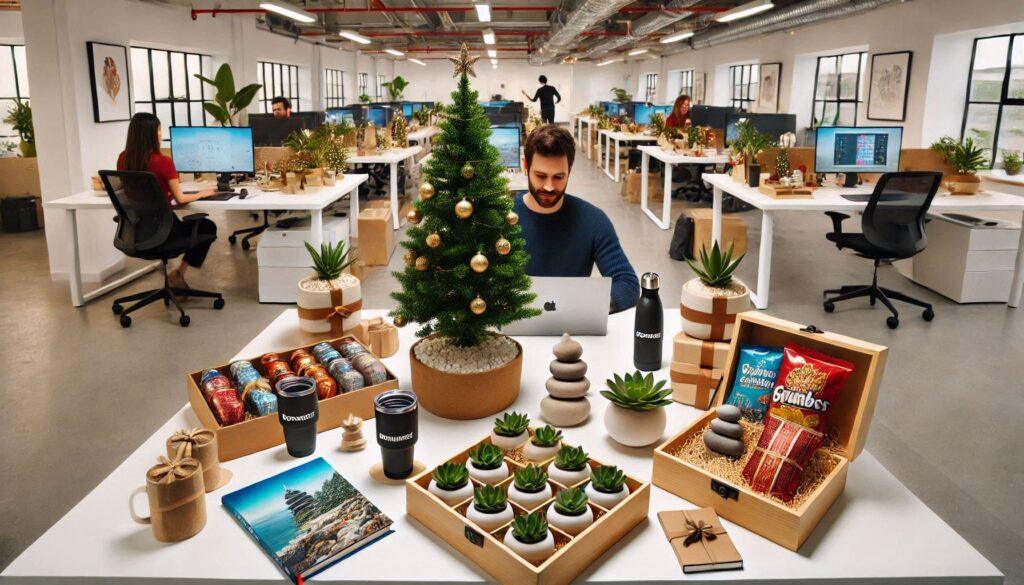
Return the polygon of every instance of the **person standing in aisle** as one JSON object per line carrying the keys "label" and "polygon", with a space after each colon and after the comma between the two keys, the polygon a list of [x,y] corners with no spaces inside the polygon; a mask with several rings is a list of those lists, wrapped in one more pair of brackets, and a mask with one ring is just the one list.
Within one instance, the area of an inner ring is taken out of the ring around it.
{"label": "person standing in aisle", "polygon": [[[552,86],[547,85],[547,80],[546,76],[542,75],[537,80],[542,84],[536,91],[534,96],[530,97],[525,91],[521,91],[525,97],[533,102],[540,100],[540,107],[542,123],[549,124],[554,124],[555,108],[555,104],[561,102],[561,97],[557,90]],[[557,98],[557,103],[554,99]]]}

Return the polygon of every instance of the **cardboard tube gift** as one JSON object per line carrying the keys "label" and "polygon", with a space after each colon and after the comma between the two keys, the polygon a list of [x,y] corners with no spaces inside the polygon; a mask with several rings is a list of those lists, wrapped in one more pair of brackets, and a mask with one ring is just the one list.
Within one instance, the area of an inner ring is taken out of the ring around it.
{"label": "cardboard tube gift", "polygon": [[333,288],[329,291],[306,291],[300,288],[298,292],[298,306],[297,310],[301,329],[308,333],[330,333],[333,337],[337,337],[360,327],[362,302],[360,285],[358,281],[354,286]]}
{"label": "cardboard tube gift", "polygon": [[673,339],[673,361],[696,365],[705,368],[724,369],[727,363],[730,344],[726,342],[713,341],[697,339],[680,332]]}
{"label": "cardboard tube gift", "polygon": [[167,453],[170,460],[193,458],[199,461],[203,469],[204,488],[207,493],[214,491],[228,482],[232,476],[231,472],[220,467],[217,439],[213,431],[199,427],[189,430],[181,429],[167,439],[166,444]]}
{"label": "cardboard tube gift", "polygon": [[[206,521],[205,494],[201,462],[193,458],[179,459],[172,461],[160,456],[160,463],[146,471],[146,485],[138,488],[129,496],[129,511],[133,520],[140,524],[150,524],[155,538],[162,542],[176,542],[187,539],[201,531]],[[147,493],[150,512],[149,516],[140,516],[135,512],[134,502],[136,495]]]}
{"label": "cardboard tube gift", "polygon": [[670,379],[673,392],[673,400],[704,410],[708,409],[723,376],[723,370],[704,368],[691,364],[673,361],[670,370]]}

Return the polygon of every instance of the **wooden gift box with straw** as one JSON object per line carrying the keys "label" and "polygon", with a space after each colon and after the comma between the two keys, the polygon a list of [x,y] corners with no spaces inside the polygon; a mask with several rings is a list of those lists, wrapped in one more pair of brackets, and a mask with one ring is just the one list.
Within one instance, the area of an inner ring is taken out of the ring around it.
{"label": "wooden gift box with straw", "polygon": [[[829,448],[818,449],[815,458],[823,477],[812,490],[788,504],[764,494],[754,493],[744,481],[730,482],[691,459],[684,458],[684,447],[698,440],[703,447],[700,436],[716,416],[715,408],[654,450],[653,484],[702,507],[713,507],[719,515],[791,550],[797,551],[844,489],[849,465],[863,450],[874,409],[888,351],[885,347],[750,311],[737,315],[726,371],[714,402],[716,408],[727,401],[736,375],[740,347],[752,345],[781,347],[790,342],[853,363],[855,367],[828,413],[826,427],[834,441]],[[758,434],[744,433],[745,453],[737,465],[742,465],[756,446]],[[710,461],[728,461],[723,457],[715,455]]]}
{"label": "wooden gift box with straw", "polygon": [[[277,413],[250,419],[228,426],[221,426],[204,398],[200,384],[203,372],[212,369],[218,370],[234,384],[229,363],[187,374],[187,387],[190,404],[202,426],[215,432],[217,436],[220,462],[227,461],[279,445],[284,443],[283,431]],[[384,382],[347,393],[340,393],[335,396],[318,402],[319,417],[317,425],[317,433],[339,427],[343,419],[352,413],[366,420],[374,417],[373,399],[379,394],[385,391],[398,388],[398,379],[386,365],[387,378]],[[301,348],[312,354],[311,349],[318,341],[298,348],[275,351],[283,360],[290,363],[293,352]],[[360,341],[351,335],[324,340],[337,349],[342,341],[354,340],[365,348]],[[247,358],[262,373],[259,363],[260,355]]]}
{"label": "wooden gift box with straw", "polygon": [[[407,513],[476,564],[498,582],[507,585],[558,585],[570,583],[594,561],[648,516],[651,485],[627,475],[626,484],[631,494],[609,510],[590,502],[595,518],[595,522],[574,537],[550,526],[556,545],[556,551],[543,562],[535,564],[520,557],[502,541],[511,524],[506,524],[488,533],[466,517],[471,498],[454,505],[448,505],[427,490],[432,477],[433,467],[406,481],[406,503]],[[509,478],[496,485],[506,488],[512,484],[515,471],[527,465],[520,449],[506,452],[505,460],[511,471]],[[555,499],[551,498],[530,511],[510,501],[515,517],[533,511],[545,512]],[[469,450],[474,450],[480,442],[490,443],[489,437],[450,457],[446,462],[467,463]],[[553,494],[568,487],[582,487],[586,482],[566,487],[549,479]],[[591,458],[589,464],[591,468],[605,464]],[[544,469],[550,463],[549,459],[537,464]],[[483,485],[471,478],[474,488]]]}

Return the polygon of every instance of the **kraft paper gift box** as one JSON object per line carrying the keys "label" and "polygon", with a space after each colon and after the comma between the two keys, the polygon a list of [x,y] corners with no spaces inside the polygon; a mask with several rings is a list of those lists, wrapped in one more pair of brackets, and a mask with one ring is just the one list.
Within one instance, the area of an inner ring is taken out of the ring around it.
{"label": "kraft paper gift box", "polygon": [[387,265],[395,246],[395,240],[390,207],[378,208],[374,207],[361,210],[358,219],[359,239],[359,257],[365,266]]}
{"label": "kraft paper gift box", "polygon": [[673,339],[673,361],[696,365],[701,367],[722,370],[726,367],[729,353],[730,343],[725,342],[702,340],[691,337],[680,331]]}
{"label": "kraft paper gift box", "polygon": [[717,369],[703,368],[697,365],[674,361],[671,365],[670,373],[671,387],[673,391],[672,397],[676,401],[705,411],[709,407],[723,376],[723,370]]}
{"label": "kraft paper gift box", "polygon": [[689,510],[663,511],[658,513],[658,518],[684,573],[692,573],[743,568],[743,560],[712,507]]}

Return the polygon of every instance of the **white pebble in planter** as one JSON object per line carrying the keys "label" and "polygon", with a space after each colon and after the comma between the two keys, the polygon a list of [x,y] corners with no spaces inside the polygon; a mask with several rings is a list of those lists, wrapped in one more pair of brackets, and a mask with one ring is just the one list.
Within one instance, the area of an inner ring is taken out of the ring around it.
{"label": "white pebble in planter", "polygon": [[555,549],[555,542],[552,533],[548,530],[545,538],[539,542],[526,544],[520,541],[513,535],[513,531],[510,529],[506,532],[503,543],[521,557],[529,562],[539,563],[545,560],[552,555]]}
{"label": "white pebble in planter", "polygon": [[481,512],[476,509],[475,505],[471,504],[467,510],[467,518],[476,524],[486,532],[490,532],[510,522],[513,518],[513,511],[511,507],[507,505],[502,511],[493,513]]}

